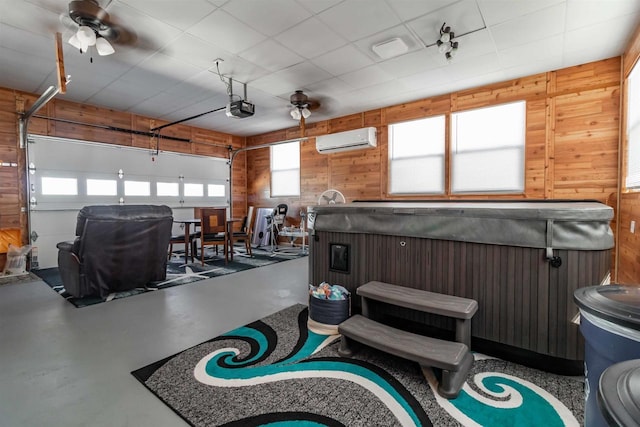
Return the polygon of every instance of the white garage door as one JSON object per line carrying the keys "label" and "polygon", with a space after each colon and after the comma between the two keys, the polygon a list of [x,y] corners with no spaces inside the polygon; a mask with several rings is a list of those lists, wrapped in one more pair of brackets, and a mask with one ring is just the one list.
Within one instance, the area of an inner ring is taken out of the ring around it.
{"label": "white garage door", "polygon": [[76,140],[30,135],[28,139],[27,158],[28,167],[30,242],[34,248],[32,268],[46,268],[58,266],[56,243],[74,238],[77,213],[83,206],[111,204],[162,204],[172,207],[174,218],[193,218],[193,208],[200,206],[229,206],[229,167],[227,159],[163,152]]}

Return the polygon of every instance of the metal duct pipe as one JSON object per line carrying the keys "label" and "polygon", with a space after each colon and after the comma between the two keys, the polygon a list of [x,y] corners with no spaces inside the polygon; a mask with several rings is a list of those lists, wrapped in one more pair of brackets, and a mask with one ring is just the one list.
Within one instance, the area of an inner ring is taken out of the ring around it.
{"label": "metal duct pipe", "polygon": [[275,142],[252,146],[239,148],[239,149],[231,152],[230,158],[228,162],[229,166],[229,181],[230,185],[229,202],[229,211],[230,217],[233,217],[233,173],[232,169],[234,160],[239,153],[257,149],[266,148],[277,145],[299,141],[300,143],[308,141],[309,139],[307,136],[302,138],[297,138]]}
{"label": "metal duct pipe", "polygon": [[54,96],[58,94],[60,90],[58,87],[50,86],[34,103],[30,109],[26,112],[21,114],[19,118],[19,140],[20,148],[26,148],[28,122],[31,116],[35,114],[38,110],[48,103]]}

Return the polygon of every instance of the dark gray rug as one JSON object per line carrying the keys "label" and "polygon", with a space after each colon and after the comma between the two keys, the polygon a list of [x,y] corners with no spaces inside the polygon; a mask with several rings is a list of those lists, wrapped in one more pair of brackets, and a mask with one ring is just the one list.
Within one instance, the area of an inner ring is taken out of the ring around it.
{"label": "dark gray rug", "polygon": [[149,283],[145,288],[137,288],[127,291],[110,294],[106,299],[96,296],[90,296],[79,298],[72,296],[65,289],[57,267],[37,270],[32,271],[56,292],[68,301],[77,307],[81,307],[136,295],[147,292],[195,282],[206,279],[230,274],[297,258],[307,254],[297,251],[284,250],[274,251],[258,248],[252,249],[252,257],[240,252],[235,255],[233,260],[225,264],[221,251],[218,255],[212,248],[205,248],[205,262],[203,266],[200,260],[186,262],[182,252],[175,252],[169,260],[167,266],[167,278],[163,281]]}
{"label": "dark gray rug", "polygon": [[448,426],[471,425],[496,426],[580,426],[583,421],[584,394],[582,377],[564,377],[476,354],[476,361],[463,389],[457,399],[447,400],[434,393],[438,373],[426,368],[424,373],[417,364],[365,347],[352,358],[342,358],[337,355],[338,336],[318,334],[307,329],[307,306],[296,305],[133,372],[135,377],[192,426],[406,426]]}

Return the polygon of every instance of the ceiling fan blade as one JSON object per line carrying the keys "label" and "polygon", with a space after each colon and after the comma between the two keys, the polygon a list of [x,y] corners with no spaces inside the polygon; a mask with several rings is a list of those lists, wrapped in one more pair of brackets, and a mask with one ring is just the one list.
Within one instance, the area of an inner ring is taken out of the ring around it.
{"label": "ceiling fan blade", "polygon": [[313,99],[309,99],[307,102],[307,108],[310,110],[314,110],[318,109],[321,105],[319,101]]}
{"label": "ceiling fan blade", "polygon": [[59,22],[63,25],[68,29],[72,30],[73,31],[77,31],[78,27],[78,26],[70,17],[67,13],[61,13],[59,17]]}

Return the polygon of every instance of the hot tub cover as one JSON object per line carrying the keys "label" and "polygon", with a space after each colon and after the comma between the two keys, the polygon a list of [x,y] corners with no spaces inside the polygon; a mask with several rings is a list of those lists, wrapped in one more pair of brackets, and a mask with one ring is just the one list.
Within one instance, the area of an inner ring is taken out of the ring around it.
{"label": "hot tub cover", "polygon": [[592,201],[523,201],[513,202],[479,201],[445,202],[357,202],[346,204],[308,206],[308,226],[309,230],[336,232],[392,235],[526,247],[574,250],[609,250],[615,245],[609,221],[613,218],[613,208],[601,203]]}

